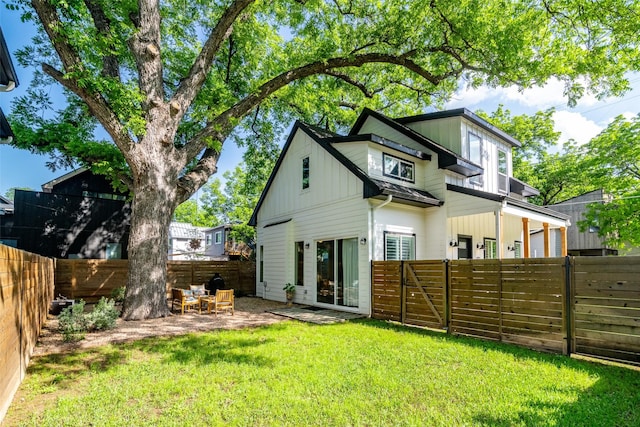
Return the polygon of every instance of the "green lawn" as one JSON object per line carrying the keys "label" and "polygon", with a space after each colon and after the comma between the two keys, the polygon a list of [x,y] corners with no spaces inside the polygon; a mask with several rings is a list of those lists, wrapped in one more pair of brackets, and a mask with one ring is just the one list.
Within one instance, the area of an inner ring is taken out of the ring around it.
{"label": "green lawn", "polygon": [[636,370],[587,362],[504,345],[397,326],[378,321],[364,320],[355,322],[320,326],[291,321],[263,328],[195,334],[180,337],[153,339],[64,355],[56,355],[35,359],[5,420],[6,425],[69,426],[217,425],[414,426],[502,425],[509,426],[640,426],[640,372]]}

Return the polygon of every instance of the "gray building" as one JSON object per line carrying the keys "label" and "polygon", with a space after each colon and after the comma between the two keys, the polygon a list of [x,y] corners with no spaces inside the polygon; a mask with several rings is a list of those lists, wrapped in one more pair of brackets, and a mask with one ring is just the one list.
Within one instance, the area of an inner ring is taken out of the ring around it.
{"label": "gray building", "polygon": [[599,236],[597,227],[591,227],[585,231],[581,231],[577,223],[585,219],[585,214],[588,209],[588,205],[595,203],[606,203],[610,201],[611,197],[599,189],[581,195],[550,206],[549,207],[554,210],[571,216],[571,225],[567,231],[567,246],[569,255],[578,256],[597,256],[618,255],[618,249],[604,244],[603,238]]}

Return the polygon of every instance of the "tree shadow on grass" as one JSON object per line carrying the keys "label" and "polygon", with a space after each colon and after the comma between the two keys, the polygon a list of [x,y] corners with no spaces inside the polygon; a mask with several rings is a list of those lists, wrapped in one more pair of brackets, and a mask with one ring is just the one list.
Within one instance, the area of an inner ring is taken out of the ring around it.
{"label": "tree shadow on grass", "polygon": [[[205,366],[222,362],[260,366],[269,366],[273,363],[271,359],[253,353],[253,349],[274,340],[263,336],[249,337],[240,337],[231,335],[226,331],[210,331],[179,336],[146,338],[132,342],[116,344],[68,353],[46,355],[33,360],[27,371],[30,376],[38,376],[40,384],[48,384],[60,389],[71,387],[78,379],[96,372],[104,372],[118,366],[148,357],[158,357],[161,363],[195,364],[197,366]],[[277,325],[265,326],[265,328],[277,327]]]}
{"label": "tree shadow on grass", "polygon": [[[592,361],[573,359],[564,355],[541,352],[509,344],[461,336],[450,335],[437,331],[405,326],[378,320],[365,319],[353,321],[377,328],[424,336],[436,340],[509,355],[514,361],[525,360],[551,365],[561,369],[568,369],[595,379],[594,383],[586,388],[558,383],[543,389],[544,398],[533,398],[520,403],[521,409],[507,414],[497,416],[489,413],[473,415],[473,420],[479,425],[502,426],[525,425],[548,425],[551,419],[554,426],[640,426],[640,372],[639,368],[608,365]],[[559,394],[566,396],[576,396],[576,399],[568,403],[558,403],[553,397]]]}

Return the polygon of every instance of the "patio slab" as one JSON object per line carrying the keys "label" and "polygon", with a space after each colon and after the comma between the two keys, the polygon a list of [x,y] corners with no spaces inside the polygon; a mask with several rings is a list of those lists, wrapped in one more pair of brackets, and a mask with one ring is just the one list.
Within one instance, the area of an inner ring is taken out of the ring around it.
{"label": "patio slab", "polygon": [[302,307],[290,307],[271,310],[270,313],[290,318],[301,321],[317,324],[327,324],[344,322],[348,320],[363,318],[367,316],[358,313],[344,312],[340,311],[309,306]]}

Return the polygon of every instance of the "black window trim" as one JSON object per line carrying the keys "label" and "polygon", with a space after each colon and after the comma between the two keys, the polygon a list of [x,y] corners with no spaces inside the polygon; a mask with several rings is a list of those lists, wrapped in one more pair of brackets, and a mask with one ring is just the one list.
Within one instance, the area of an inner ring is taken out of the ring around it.
{"label": "black window trim", "polygon": [[[411,161],[403,159],[399,157],[383,152],[382,168],[384,176],[403,181],[413,183],[415,183],[415,174],[416,172],[415,163]],[[411,165],[412,171],[412,179],[409,179],[401,177],[400,174],[398,176],[387,173],[385,169],[385,163],[386,165],[385,158],[388,157],[398,160],[400,164],[405,163]]]}

